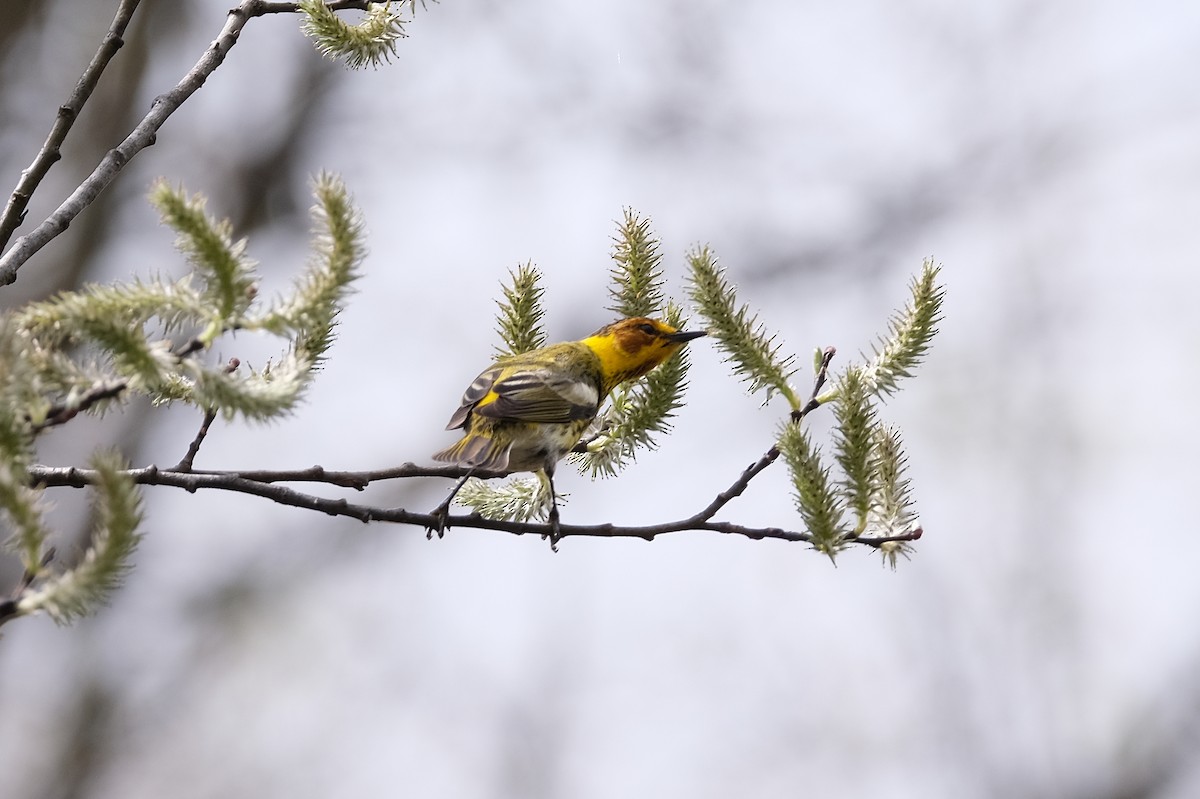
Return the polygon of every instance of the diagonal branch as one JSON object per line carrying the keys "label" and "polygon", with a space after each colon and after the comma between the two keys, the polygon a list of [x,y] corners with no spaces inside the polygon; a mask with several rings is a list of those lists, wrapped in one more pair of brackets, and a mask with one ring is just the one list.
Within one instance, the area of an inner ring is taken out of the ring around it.
{"label": "diagonal branch", "polygon": [[24,220],[27,207],[34,193],[54,163],[61,159],[61,147],[83,107],[90,97],[107,65],[122,46],[124,33],[141,0],[122,0],[115,17],[96,52],[65,103],[59,107],[55,121],[45,141],[30,166],[23,172],[0,217],[0,252],[7,245],[12,235]]}
{"label": "diagonal branch", "polygon": [[187,450],[184,456],[174,468],[175,471],[186,472],[192,471],[195,459],[217,416],[217,410],[214,406],[205,410],[199,430]]}
{"label": "diagonal branch", "polygon": [[[18,584],[9,597],[0,602],[0,626],[21,614],[19,603],[22,597],[31,589],[38,574],[37,570],[26,569]],[[41,558],[40,565],[41,569],[45,569],[53,560],[56,555],[55,547],[50,547]]]}
{"label": "diagonal branch", "polygon": [[[699,520],[707,521],[729,502],[743,493],[753,479],[772,464],[781,454],[777,446],[772,446],[759,460],[747,467],[739,477],[730,487],[719,493],[709,505],[694,517]],[[797,424],[807,415],[818,408],[822,403],[817,398],[827,379],[829,366],[836,353],[836,349],[828,346],[823,352],[810,397],[806,404],[790,414],[790,423]]]}
{"label": "diagonal branch", "polygon": [[36,433],[48,428],[66,423],[88,409],[100,402],[118,397],[124,392],[129,384],[125,379],[98,383],[89,390],[73,400],[56,404],[50,407],[43,420],[32,425],[33,431]]}
{"label": "diagonal branch", "polygon": [[[11,248],[0,257],[0,286],[12,284],[16,279],[18,270],[39,250],[67,229],[70,223],[98,197],[135,155],[155,143],[157,132],[174,112],[203,85],[206,80],[223,62],[229,50],[235,45],[244,26],[252,18],[275,13],[291,13],[297,10],[297,3],[245,0],[229,11],[222,31],[196,63],[172,90],[155,98],[149,111],[122,143],[106,154],[95,169],[53,213],[29,233],[18,238]],[[328,4],[331,9],[366,9],[367,0],[340,0]]]}
{"label": "diagonal branch", "polygon": [[[184,456],[174,468],[175,471],[189,472],[193,470],[194,461],[216,418],[218,411],[216,407],[209,407],[205,409],[201,425],[196,435],[190,444]],[[228,374],[235,372],[240,367],[240,360],[236,357],[229,360],[224,370]]]}

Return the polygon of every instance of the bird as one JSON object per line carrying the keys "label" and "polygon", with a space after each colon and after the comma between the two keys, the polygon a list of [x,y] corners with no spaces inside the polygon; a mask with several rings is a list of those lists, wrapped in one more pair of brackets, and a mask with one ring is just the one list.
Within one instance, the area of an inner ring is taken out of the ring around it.
{"label": "bird", "polygon": [[552,547],[559,537],[559,516],[553,483],[556,463],[573,449],[608,396],[618,385],[642,377],[680,350],[687,342],[707,334],[704,330],[682,331],[660,320],[644,317],[618,319],[582,340],[558,343],[499,358],[470,384],[445,429],[465,431],[459,441],[431,456],[436,460],[466,466],[468,471],[434,513],[440,537],[451,500],[474,471],[507,473],[534,472],[547,481],[551,500],[550,535]]}

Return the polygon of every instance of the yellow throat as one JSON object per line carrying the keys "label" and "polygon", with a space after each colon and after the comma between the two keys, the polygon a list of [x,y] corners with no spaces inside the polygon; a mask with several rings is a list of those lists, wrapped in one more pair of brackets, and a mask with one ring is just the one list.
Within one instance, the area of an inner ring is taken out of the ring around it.
{"label": "yellow throat", "polygon": [[618,320],[580,341],[599,358],[605,395],[622,382],[643,376],[674,354],[689,340],[705,335],[704,331],[682,332],[662,321],[641,317]]}

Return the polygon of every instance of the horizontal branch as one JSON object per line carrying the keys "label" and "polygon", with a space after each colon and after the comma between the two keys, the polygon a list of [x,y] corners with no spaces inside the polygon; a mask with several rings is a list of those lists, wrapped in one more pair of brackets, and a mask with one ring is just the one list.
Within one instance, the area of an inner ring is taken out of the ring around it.
{"label": "horizontal branch", "polygon": [[[295,2],[274,2],[270,0],[254,0],[243,4],[247,6],[247,12],[251,17],[277,13],[295,13],[299,11],[299,4]],[[377,2],[377,0],[327,0],[326,6],[332,10],[367,10],[371,2]]]}
{"label": "horizontal branch", "polygon": [[[70,223],[106,189],[135,155],[155,143],[157,132],[174,112],[204,84],[207,79],[223,62],[228,52],[237,42],[243,28],[250,19],[268,14],[296,12],[298,4],[263,0],[245,0],[229,11],[223,28],[201,57],[172,90],[155,98],[149,111],[126,138],[116,148],[109,150],[94,170],[54,212],[29,233],[18,238],[11,248],[0,257],[0,286],[9,285],[16,280],[18,270],[39,250],[67,229]],[[365,0],[328,3],[331,9],[365,9],[368,4]]]}
{"label": "horizontal branch", "polygon": [[[442,521],[434,514],[408,511],[402,508],[381,508],[311,495],[270,482],[251,479],[246,475],[257,475],[274,480],[310,480],[358,487],[357,482],[417,476],[454,476],[463,474],[463,470],[454,468],[427,468],[406,464],[397,468],[370,472],[331,472],[320,467],[294,472],[182,472],[159,469],[153,466],[123,472],[137,484],[171,486],[194,492],[201,489],[225,490],[257,496],[285,505],[368,522],[390,522],[431,529]],[[558,533],[560,538],[575,536],[600,537],[633,537],[649,541],[661,535],[694,530],[702,530],[742,536],[756,540],[771,539],[793,542],[808,542],[812,538],[806,533],[775,528],[755,528],[703,519],[698,515],[685,519],[653,525],[635,526],[561,524]],[[548,536],[552,530],[549,524],[486,519],[477,514],[449,516],[446,522],[449,527],[492,530],[518,535],[531,534]],[[28,472],[33,484],[49,487],[84,487],[95,483],[100,478],[95,470],[64,467],[30,466]],[[906,535],[886,538],[856,537],[847,541],[875,547],[894,541],[911,541],[920,537],[921,530]]]}
{"label": "horizontal branch", "polygon": [[241,471],[219,470],[187,470],[192,474],[219,476],[232,474],[251,481],[271,484],[286,482],[311,482],[329,484],[361,491],[373,482],[418,477],[460,478],[468,474],[485,479],[506,476],[503,472],[472,471],[460,466],[439,466],[433,467],[419,466],[410,462],[400,466],[366,471],[341,471],[329,470],[319,465],[297,470],[249,470]]}

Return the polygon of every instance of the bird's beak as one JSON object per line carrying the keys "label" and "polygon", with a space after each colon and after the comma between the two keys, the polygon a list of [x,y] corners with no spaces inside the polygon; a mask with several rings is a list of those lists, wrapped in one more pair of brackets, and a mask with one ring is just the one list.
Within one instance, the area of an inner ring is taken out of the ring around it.
{"label": "bird's beak", "polygon": [[699,331],[680,331],[664,336],[668,340],[682,343],[707,335],[706,331],[701,330]]}

